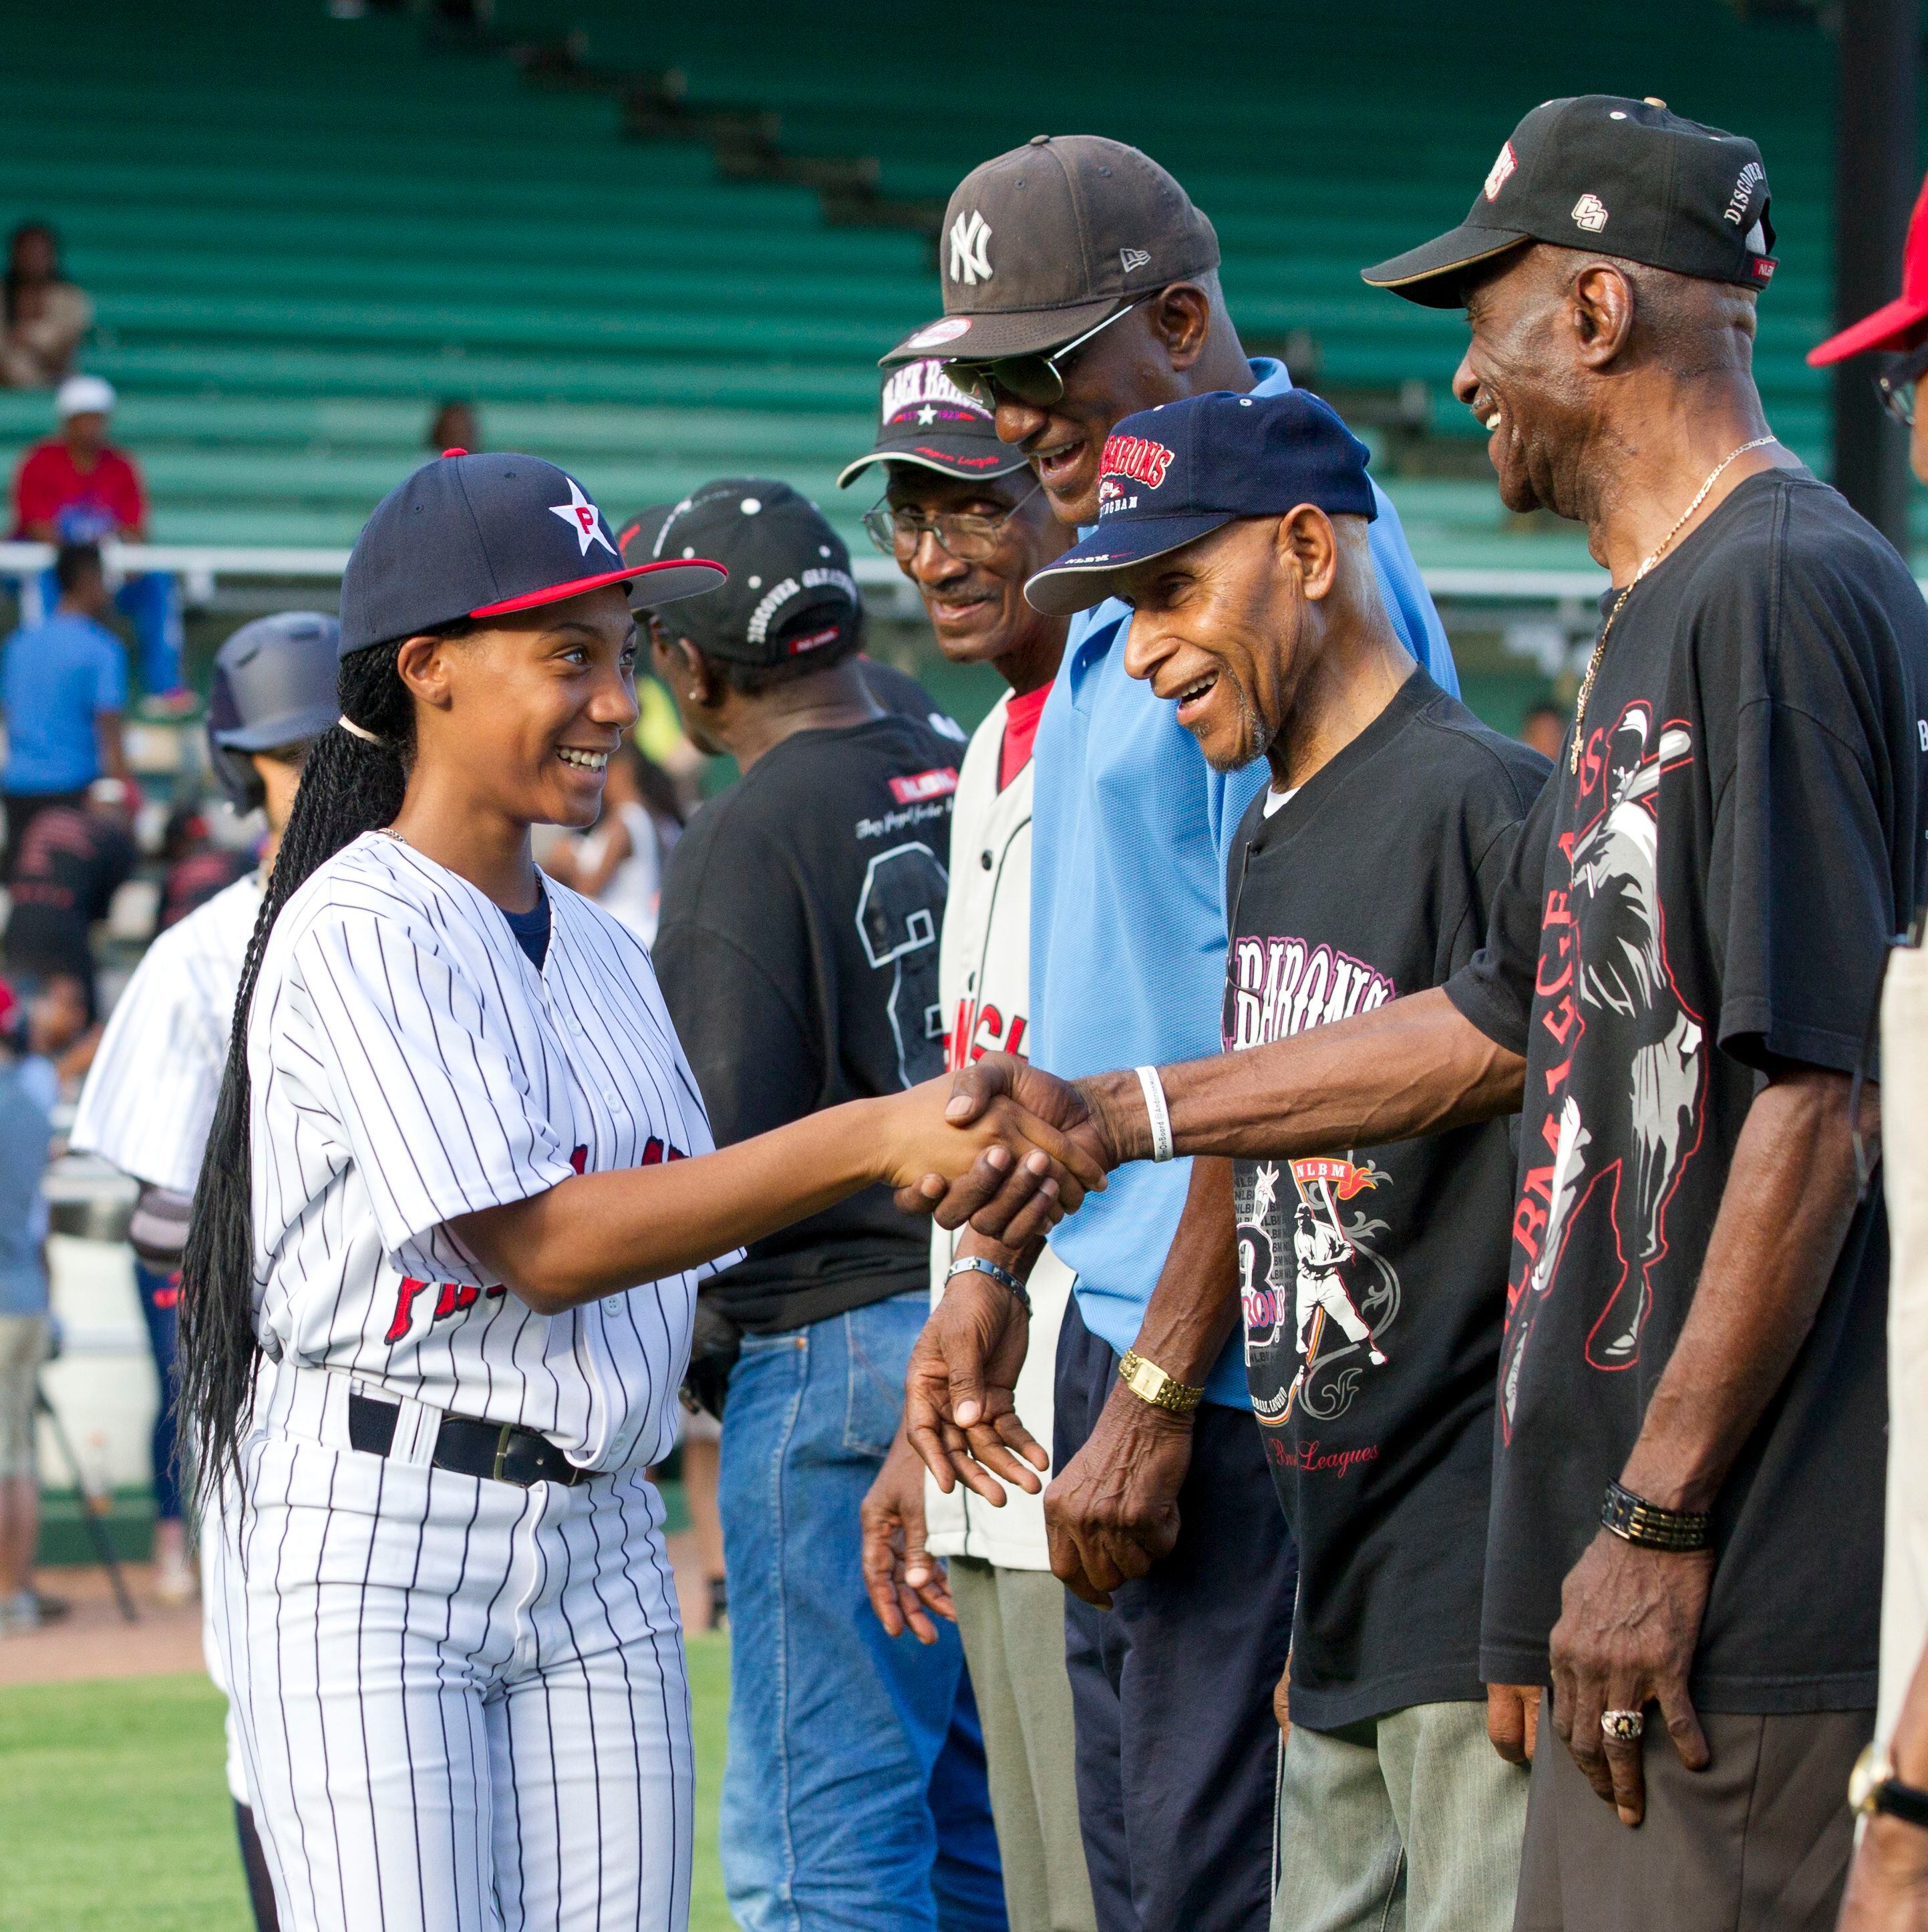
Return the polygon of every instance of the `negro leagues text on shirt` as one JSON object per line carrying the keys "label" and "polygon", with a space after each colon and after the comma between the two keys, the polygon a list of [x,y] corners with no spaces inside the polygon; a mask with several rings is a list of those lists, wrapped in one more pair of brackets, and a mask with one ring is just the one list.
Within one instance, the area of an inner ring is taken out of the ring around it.
{"label": "negro leagues text on shirt", "polygon": [[[1747,479],[1627,598],[1591,692],[1577,775],[1561,762],[1523,830],[1483,952],[1447,988],[1468,1020],[1527,1060],[1482,1657],[1489,1682],[1544,1682],[1563,1579],[1595,1534],[1605,1483],[1620,1474],[1689,1311],[1741,1130],[1765,1072],[1788,1064],[1851,1072],[1871,1030],[1886,944],[1921,897],[1928,746],[1928,610],[1900,558],[1834,491],[1803,471],[1776,470]],[[1701,1708],[1742,1713],[1873,1708],[1875,1700],[1884,1484],[1887,1226],[1879,1186],[1859,1204],[1815,1321],[1714,1505],[1715,1570],[1691,1691]]]}
{"label": "negro leagues text on shirt", "polygon": [[[1234,1162],[1246,1371],[1268,1460],[1301,1557],[1292,1651],[1294,1720],[1330,1730],[1415,1704],[1483,1698],[1477,1666],[1496,1374],[1503,1319],[1515,1138],[1501,1119],[1386,1147],[1336,1147],[1309,1158]],[[1231,927],[1222,1022],[1226,1049],[1248,1051],[1441,984],[1477,951],[1522,825],[1549,768],[1540,755],[1492,731],[1416,670],[1378,718],[1281,805],[1261,794],[1240,824],[1227,878]]]}

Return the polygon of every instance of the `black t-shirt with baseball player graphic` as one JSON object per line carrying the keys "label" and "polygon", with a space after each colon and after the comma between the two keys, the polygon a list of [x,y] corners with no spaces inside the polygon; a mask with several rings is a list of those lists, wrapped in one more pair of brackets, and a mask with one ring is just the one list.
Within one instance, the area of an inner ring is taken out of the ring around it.
{"label": "black t-shirt with baseball player graphic", "polygon": [[[892,713],[856,727],[798,732],[760,757],[737,783],[699,812],[668,857],[653,960],[666,1002],[702,1092],[718,1145],[727,1145],[846,1101],[898,1090],[943,1072],[943,1025],[937,989],[938,941],[947,896],[950,820],[961,746],[921,718]],[[751,1246],[745,1260],[705,1285],[703,1294],[746,1330],[766,1333],[793,1328],[898,1293],[928,1291],[929,1223],[899,1213],[886,1187],[870,1188]]]}
{"label": "black t-shirt with baseball player graphic", "polygon": [[[1417,1704],[1483,1698],[1477,1667],[1495,1381],[1503,1316],[1515,1138],[1505,1120],[1388,1146],[1333,1148],[1316,1157],[1234,1163],[1248,1383],[1274,1479],[1301,1553],[1291,1702],[1294,1722],[1325,1730]],[[1369,728],[1268,815],[1263,793],[1242,821],[1228,862],[1229,946],[1222,1032],[1227,1051],[1244,1051],[1442,984],[1477,951],[1518,833],[1549,770],[1543,757],[1489,729],[1418,670]]]}
{"label": "black t-shirt with baseball player graphic", "polygon": [[[1543,1683],[1564,1577],[1596,1534],[1604,1485],[1620,1474],[1688,1314],[1742,1128],[1765,1071],[1790,1064],[1852,1072],[1870,1037],[1887,938],[1906,923],[1921,892],[1928,760],[1928,610],[1900,558],[1834,491],[1802,470],[1750,477],[1630,592],[1611,634],[1587,712],[1579,773],[1561,764],[1523,833],[1483,951],[1447,991],[1474,1024],[1527,1060],[1481,1659],[1488,1681]],[[1858,1209],[1810,1330],[1722,1490],[1714,1513],[1717,1565],[1690,1684],[1701,1708],[1744,1714],[1858,1708],[1875,1703],[1883,1536],[1887,1230],[1879,1183]]]}

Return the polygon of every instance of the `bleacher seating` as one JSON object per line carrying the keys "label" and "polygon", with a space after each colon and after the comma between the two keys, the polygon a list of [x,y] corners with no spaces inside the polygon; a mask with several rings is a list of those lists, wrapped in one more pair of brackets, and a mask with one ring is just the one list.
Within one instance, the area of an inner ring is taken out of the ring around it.
{"label": "bleacher seating", "polygon": [[[83,51],[40,9],[0,16],[0,220],[43,214],[63,231],[70,272],[96,297],[101,330],[84,361],[121,386],[121,436],[142,458],[155,498],[154,534],[170,542],[346,544],[374,496],[418,460],[432,404],[451,394],[478,401],[492,443],[532,447],[577,470],[614,515],[728,466],[778,470],[816,494],[853,536],[862,504],[833,490],[835,470],[867,437],[877,354],[935,305],[928,242],[913,232],[829,226],[808,187],[724,182],[700,143],[623,140],[615,95],[529,84],[501,46],[429,46],[419,17],[330,18],[322,0],[86,1]],[[1720,0],[1630,0],[1603,22],[1509,0],[1468,10],[1369,0],[1316,17],[1240,0],[1192,10],[1175,50],[1168,8],[1121,0],[1101,8],[987,0],[969,16],[895,26],[869,7],[638,9],[628,0],[499,0],[497,43],[584,29],[591,65],[643,74],[676,68],[686,99],[774,110],[786,152],[877,156],[888,194],[939,201],[973,161],[1042,129],[1091,128],[1138,142],[1175,168],[1219,226],[1234,312],[1255,342],[1309,338],[1322,386],[1392,392],[1417,379],[1436,438],[1473,432],[1447,389],[1462,328],[1360,285],[1357,268],[1459,217],[1517,113],[1545,94],[1597,85],[1663,95],[1683,110],[1755,133],[1768,153],[1783,267],[1763,302],[1759,364],[1775,425],[1812,462],[1826,461],[1827,387],[1800,359],[1828,326],[1830,42],[1811,22],[1743,23]],[[1507,518],[1476,468],[1402,479],[1399,500],[1423,561],[1506,565],[1582,561],[1577,533]],[[47,398],[0,393],[0,458],[43,430]]]}

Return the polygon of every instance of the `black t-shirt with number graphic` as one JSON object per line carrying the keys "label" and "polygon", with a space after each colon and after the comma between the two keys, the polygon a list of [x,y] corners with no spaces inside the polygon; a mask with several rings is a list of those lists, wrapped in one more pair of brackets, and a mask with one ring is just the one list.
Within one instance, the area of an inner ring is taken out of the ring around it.
{"label": "black t-shirt with number graphic", "polygon": [[[755,761],[736,785],[700,809],[667,860],[653,960],[667,1004],[704,1097],[717,1144],[725,1146],[849,1100],[895,1091],[943,1072],[943,1029],[937,987],[938,938],[947,895],[949,828],[960,746],[922,720],[893,714],[853,728],[801,732],[782,741]],[[790,1329],[928,1284],[929,1224],[898,1213],[886,1188],[874,1186],[750,1246],[745,1260],[706,1284],[703,1293],[745,1328],[760,1333]]]}
{"label": "black t-shirt with number graphic", "polygon": [[[1596,1534],[1604,1484],[1620,1475],[1689,1312],[1738,1141],[1765,1071],[1788,1064],[1852,1072],[1870,1036],[1885,945],[1921,896],[1928,752],[1928,608],[1899,557],[1834,491],[1802,470],[1775,470],[1747,479],[1630,593],[1612,632],[1587,713],[1579,772],[1560,765],[1523,833],[1483,951],[1447,992],[1474,1024],[1527,1060],[1482,1656],[1489,1681],[1544,1682],[1564,1578]],[[1715,1572],[1690,1686],[1702,1708],[1746,1714],[1860,1708],[1875,1703],[1883,1529],[1887,1232],[1879,1184],[1858,1208],[1811,1329],[1723,1488],[1714,1510]]]}
{"label": "black t-shirt with number graphic", "polygon": [[[1301,1554],[1291,1695],[1294,1721],[1327,1730],[1415,1704],[1481,1698],[1477,1663],[1497,1362],[1503,1315],[1515,1139],[1504,1120],[1388,1146],[1333,1148],[1315,1158],[1234,1164],[1248,1380],[1273,1477]],[[1262,794],[1241,823],[1228,868],[1230,944],[1222,1032],[1228,1051],[1247,1050],[1442,983],[1477,952],[1519,830],[1549,770],[1543,757],[1490,730],[1420,670],[1364,732],[1270,814]]]}

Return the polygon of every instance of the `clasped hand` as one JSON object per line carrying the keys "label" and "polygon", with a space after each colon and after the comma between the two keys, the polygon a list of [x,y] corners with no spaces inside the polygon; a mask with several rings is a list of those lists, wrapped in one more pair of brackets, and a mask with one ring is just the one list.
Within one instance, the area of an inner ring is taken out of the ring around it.
{"label": "clasped hand", "polygon": [[1087,1190],[1104,1189],[1108,1168],[1076,1090],[1004,1056],[994,1056],[960,1074],[954,1082],[931,1080],[889,1100],[883,1167],[904,1212],[934,1215],[942,1226],[954,1228],[969,1220],[983,1232],[1018,1248],[1043,1236],[1066,1214],[1075,1211]]}

